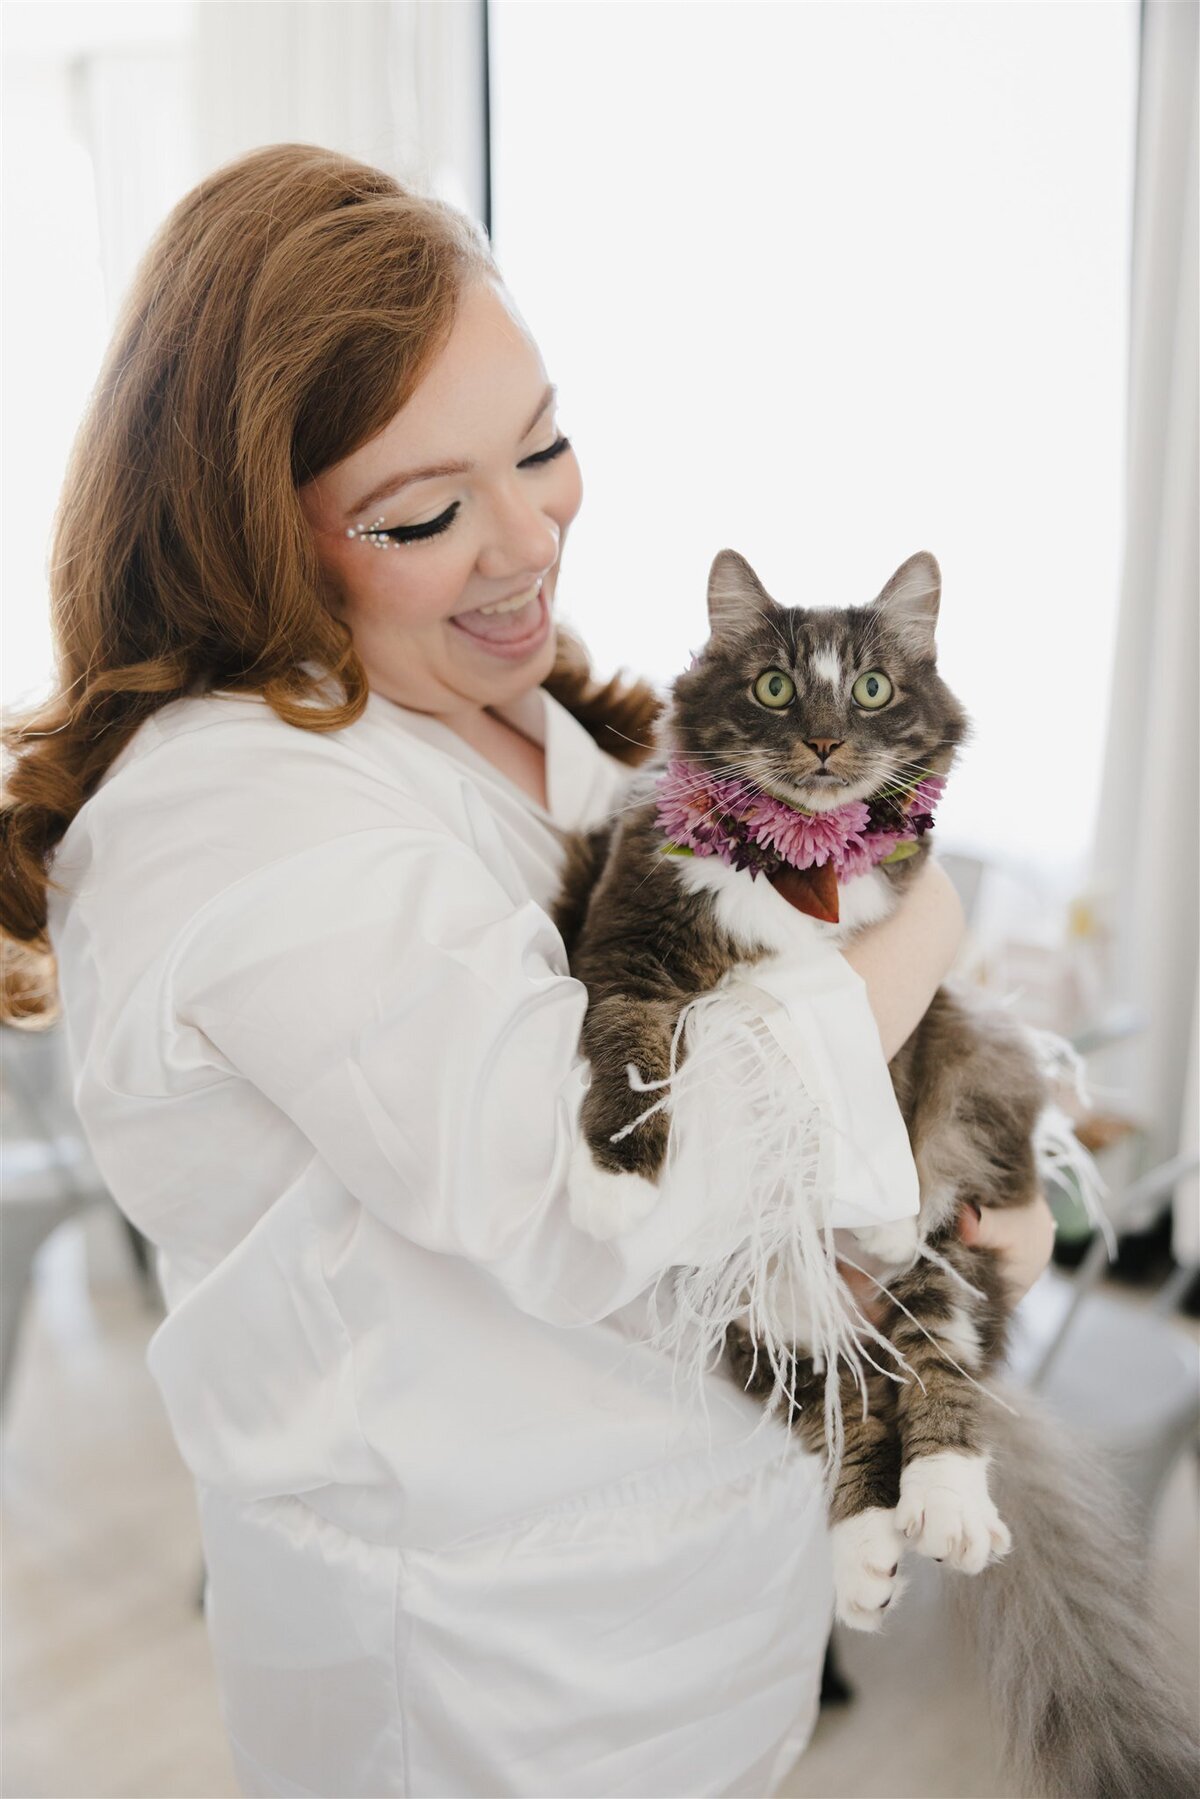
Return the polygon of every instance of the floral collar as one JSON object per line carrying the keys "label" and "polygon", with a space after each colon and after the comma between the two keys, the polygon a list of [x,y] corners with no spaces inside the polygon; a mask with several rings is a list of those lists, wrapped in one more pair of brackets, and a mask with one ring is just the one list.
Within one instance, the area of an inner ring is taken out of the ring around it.
{"label": "floral collar", "polygon": [[680,755],[671,758],[657,785],[657,824],[667,837],[667,853],[715,856],[733,868],[748,871],[752,879],[762,872],[783,897],[806,914],[830,922],[838,921],[838,885],[883,864],[898,862],[915,853],[922,835],[934,825],[933,811],[945,788],[945,777],[931,775],[912,786],[888,789],[866,801],[854,801],[825,812],[811,812],[740,779],[710,775],[700,764]]}

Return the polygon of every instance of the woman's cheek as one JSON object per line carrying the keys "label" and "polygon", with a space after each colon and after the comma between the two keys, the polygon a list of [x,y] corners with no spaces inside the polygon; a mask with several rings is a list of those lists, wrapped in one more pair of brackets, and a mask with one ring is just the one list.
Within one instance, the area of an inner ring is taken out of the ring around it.
{"label": "woman's cheek", "polygon": [[385,566],[380,570],[373,596],[373,610],[395,622],[418,630],[438,623],[463,608],[463,600],[472,565],[460,552],[440,551],[431,544],[376,552]]}
{"label": "woman's cheek", "polygon": [[583,486],[581,471],[574,452],[568,452],[562,459],[563,464],[561,492],[556,495],[556,504],[553,513],[564,534],[567,528],[576,515],[582,502]]}

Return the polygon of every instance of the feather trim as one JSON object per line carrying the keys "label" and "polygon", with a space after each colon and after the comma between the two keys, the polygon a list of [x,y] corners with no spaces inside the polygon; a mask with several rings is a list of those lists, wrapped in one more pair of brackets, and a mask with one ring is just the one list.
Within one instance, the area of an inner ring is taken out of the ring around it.
{"label": "feather trim", "polygon": [[[698,1191],[713,1197],[689,1266],[669,1271],[654,1296],[651,1312],[654,1344],[673,1355],[676,1386],[693,1387],[702,1404],[706,1375],[721,1359],[727,1330],[737,1322],[751,1334],[774,1379],[764,1416],[797,1403],[792,1370],[794,1344],[823,1372],[828,1481],[835,1480],[844,1441],[839,1389],[841,1365],[848,1367],[866,1403],[865,1365],[880,1367],[866,1345],[874,1343],[894,1362],[900,1359],[886,1338],[864,1317],[838,1272],[831,1215],[836,1194],[831,1150],[835,1127],[822,1094],[811,1090],[761,1017],[761,997],[734,975],[683,1008],[664,1093],[642,1117],[664,1105],[670,1113],[667,1160],[659,1182],[664,1195],[673,1187],[681,1204]],[[642,1092],[653,1090],[631,1069],[631,1085]]]}
{"label": "feather trim", "polygon": [[1115,1231],[1105,1203],[1111,1193],[1094,1159],[1075,1134],[1074,1121],[1061,1102],[1066,1089],[1080,1108],[1086,1111],[1093,1104],[1083,1060],[1069,1041],[1050,1030],[1025,1025],[1021,1026],[1050,1094],[1034,1129],[1035,1160],[1040,1175],[1077,1194],[1094,1226],[1103,1236],[1111,1258],[1118,1250]]}

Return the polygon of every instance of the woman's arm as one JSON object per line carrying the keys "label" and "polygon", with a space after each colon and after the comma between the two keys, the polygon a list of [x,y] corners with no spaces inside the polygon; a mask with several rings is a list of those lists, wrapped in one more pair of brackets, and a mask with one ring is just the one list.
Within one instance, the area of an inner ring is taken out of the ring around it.
{"label": "woman's arm", "polygon": [[[841,953],[863,979],[888,1061],[897,1053],[922,1017],[936,989],[954,961],[965,930],[965,918],[957,893],[943,869],[930,858],[892,917],[863,933]],[[958,1232],[966,1243],[994,1249],[1001,1257],[1016,1302],[1048,1266],[1053,1245],[1054,1219],[1043,1193],[1038,1189],[1024,1207],[986,1210],[982,1216],[973,1208],[963,1207]],[[843,1269],[843,1275],[862,1300],[866,1295],[868,1283]]]}
{"label": "woman's arm", "polygon": [[937,989],[953,963],[965,931],[965,917],[956,890],[942,867],[930,857],[890,918],[866,930],[840,953],[866,984],[870,1006],[877,1023],[886,1058],[891,1061],[919,1023]]}

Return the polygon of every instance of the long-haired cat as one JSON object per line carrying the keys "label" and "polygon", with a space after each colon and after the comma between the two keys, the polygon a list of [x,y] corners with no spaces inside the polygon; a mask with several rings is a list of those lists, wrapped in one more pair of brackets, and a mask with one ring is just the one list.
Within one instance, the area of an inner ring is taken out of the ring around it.
{"label": "long-haired cat", "polygon": [[[645,1106],[643,1093],[668,1088],[687,1047],[681,1015],[738,971],[788,963],[817,932],[837,944],[892,911],[929,852],[929,810],[970,726],[935,665],[940,573],[932,555],[910,557],[869,605],[845,609],[778,606],[742,557],[727,549],[714,560],[708,587],[710,640],[671,691],[652,761],[636,776],[618,820],[574,843],[556,915],[572,966],[590,994],[581,1045],[593,1069],[583,1111],[587,1164],[572,1171],[575,1215],[599,1236],[622,1231],[657,1203],[673,1123],[670,1103]],[[863,1250],[888,1266],[881,1330],[905,1376],[845,1367],[829,1378],[843,1387],[831,1512],[838,1617],[857,1628],[876,1629],[899,1587],[902,1556],[909,1548],[980,1579],[979,1625],[1018,1777],[1059,1795],[1182,1795],[1196,1790],[1187,1730],[1155,1676],[1134,1548],[1113,1517],[1095,1510],[1099,1482],[1079,1479],[1022,1397],[1017,1418],[987,1398],[979,1384],[1002,1357],[1010,1302],[997,1258],[957,1237],[959,1208],[1022,1205],[1038,1190],[1037,1129],[1049,1097],[1046,1077],[1021,1026],[965,991],[943,984],[919,1025],[888,1065],[920,1180],[919,1218],[857,1232]],[[785,1383],[792,1424],[812,1450],[827,1451],[826,1371],[814,1372],[802,1305],[793,1316]],[[739,1383],[778,1401],[782,1368],[747,1329],[733,1322],[726,1347]],[[990,1470],[998,1474],[1017,1547],[991,1493]],[[865,1378],[867,1411],[855,1402]]]}

